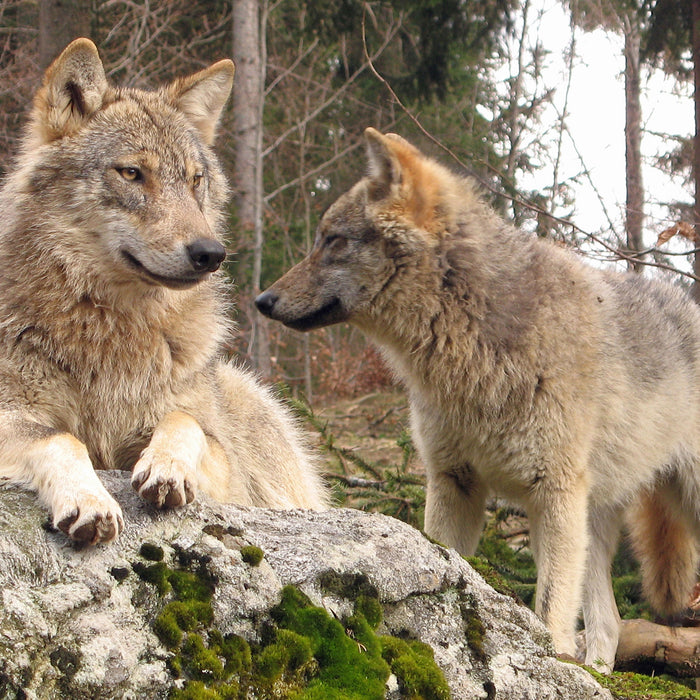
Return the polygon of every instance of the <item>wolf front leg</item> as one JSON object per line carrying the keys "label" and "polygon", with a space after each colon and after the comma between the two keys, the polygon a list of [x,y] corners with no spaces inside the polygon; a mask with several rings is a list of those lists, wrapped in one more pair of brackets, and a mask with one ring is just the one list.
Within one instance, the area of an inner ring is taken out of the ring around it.
{"label": "wolf front leg", "polygon": [[107,491],[95,473],[85,445],[72,435],[40,424],[14,413],[2,413],[0,417],[0,476],[36,490],[41,500],[50,507],[54,526],[78,542],[92,544],[111,541],[123,530],[124,524],[120,506]]}
{"label": "wolf front leg", "polygon": [[453,547],[464,556],[473,556],[478,544],[484,524],[487,489],[477,475],[467,467],[455,470],[434,472],[428,468],[425,514],[425,530],[428,535],[444,545]]}
{"label": "wolf front leg", "polygon": [[193,501],[201,481],[200,468],[205,459],[210,470],[217,465],[222,469],[226,470],[226,459],[219,445],[206,436],[199,424],[193,417],[181,411],[172,411],[164,416],[155,429],[149,444],[143,451],[132,472],[132,485],[141,497],[160,508],[181,506]]}
{"label": "wolf front leg", "polygon": [[547,483],[555,480],[545,475],[533,488],[527,504],[527,511],[530,523],[531,544],[537,568],[537,586],[535,611],[551,632],[557,653],[574,657],[576,648],[575,639],[576,622],[581,605],[581,597],[587,545],[587,488],[583,476],[569,480],[565,483]]}
{"label": "wolf front leg", "polygon": [[583,611],[586,639],[586,652],[585,663],[603,673],[612,673],[619,639],[621,622],[612,587],[611,570],[611,563],[617,547],[621,525],[621,513],[616,509],[592,509],[589,515],[589,541],[586,574],[586,582],[583,595]]}

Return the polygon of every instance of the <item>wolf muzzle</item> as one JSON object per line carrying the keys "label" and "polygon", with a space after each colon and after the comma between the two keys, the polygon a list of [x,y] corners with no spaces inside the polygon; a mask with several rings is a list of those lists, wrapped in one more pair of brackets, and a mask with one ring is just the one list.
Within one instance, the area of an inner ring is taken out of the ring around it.
{"label": "wolf muzzle", "polygon": [[201,238],[186,246],[189,261],[195,272],[213,272],[218,269],[226,256],[226,252],[224,246],[216,240],[211,239]]}
{"label": "wolf muzzle", "polygon": [[271,288],[257,296],[254,302],[258,310],[267,317],[280,322],[286,326],[295,330],[305,332],[331,325],[348,320],[349,315],[343,306],[340,297],[333,295],[322,301],[319,306],[295,307],[290,308],[288,304],[280,303],[280,295]]}
{"label": "wolf muzzle", "polygon": [[274,307],[279,297],[273,292],[267,290],[257,296],[254,302],[258,310],[264,315],[273,319],[273,315],[272,317]]}

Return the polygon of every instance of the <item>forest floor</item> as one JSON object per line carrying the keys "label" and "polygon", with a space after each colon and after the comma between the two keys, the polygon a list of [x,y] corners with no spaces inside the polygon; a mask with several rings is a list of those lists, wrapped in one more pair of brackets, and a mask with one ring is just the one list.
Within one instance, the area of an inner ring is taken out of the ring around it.
{"label": "forest floor", "polygon": [[[369,462],[387,466],[401,462],[402,456],[402,449],[397,442],[401,434],[409,429],[409,415],[408,402],[404,392],[396,391],[379,391],[356,398],[334,401],[328,399],[318,402],[314,409],[317,418],[327,423],[329,430],[335,437],[339,444],[354,450]],[[422,473],[423,469],[416,456],[414,460],[414,468]]]}

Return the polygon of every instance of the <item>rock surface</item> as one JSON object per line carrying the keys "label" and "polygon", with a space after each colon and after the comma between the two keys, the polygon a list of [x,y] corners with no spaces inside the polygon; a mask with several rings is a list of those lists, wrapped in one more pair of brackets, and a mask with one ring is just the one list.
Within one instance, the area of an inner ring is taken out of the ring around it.
{"label": "rock surface", "polygon": [[[281,588],[291,583],[339,619],[352,612],[352,602],[328,580],[350,580],[359,576],[377,590],[384,614],[379,633],[416,638],[431,645],[455,699],[489,698],[546,700],[550,698],[612,698],[581,668],[555,660],[547,632],[531,611],[489,587],[458,554],[429,542],[416,530],[392,518],[340,508],[324,513],[270,511],[199,502],[178,511],[155,511],[132,492],[127,474],[105,473],[101,479],[122,505],[127,528],[117,542],[95,548],[75,549],[62,534],[46,528],[47,514],[32,494],[12,486],[0,485],[0,698],[165,699],[175,683],[166,665],[169,654],[152,631],[152,623],[164,603],[153,585],[146,583],[132,570],[144,542],[161,545],[168,563],[178,550],[208,557],[208,568],[218,581],[212,602],[217,629],[256,641],[261,621],[280,599]],[[478,645],[467,642],[467,621],[475,615],[483,622],[484,634]],[[243,562],[240,549],[249,544],[261,548],[265,556],[257,567]]]}

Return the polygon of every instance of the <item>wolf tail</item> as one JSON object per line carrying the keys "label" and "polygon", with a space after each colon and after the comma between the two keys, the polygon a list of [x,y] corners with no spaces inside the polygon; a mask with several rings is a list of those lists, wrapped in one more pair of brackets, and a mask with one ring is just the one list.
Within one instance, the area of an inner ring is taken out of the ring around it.
{"label": "wolf tail", "polygon": [[681,612],[688,606],[693,588],[697,581],[698,544],[695,536],[679,507],[673,505],[670,498],[659,489],[643,494],[629,513],[629,527],[633,548],[641,565],[643,590],[646,599],[660,615],[671,617]]}

